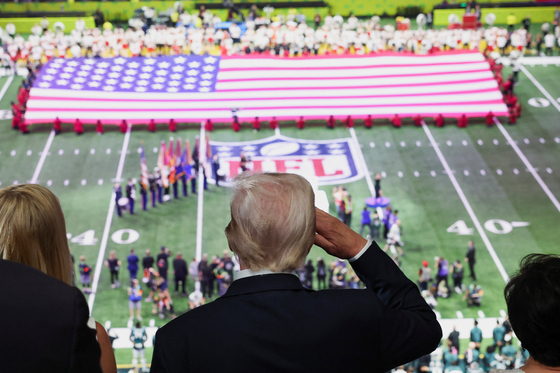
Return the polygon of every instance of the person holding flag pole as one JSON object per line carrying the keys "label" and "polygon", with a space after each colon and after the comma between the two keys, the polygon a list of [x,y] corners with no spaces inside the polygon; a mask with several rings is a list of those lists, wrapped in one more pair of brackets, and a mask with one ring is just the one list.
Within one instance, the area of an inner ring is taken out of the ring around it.
{"label": "person holding flag pole", "polygon": [[193,177],[191,152],[190,141],[187,139],[185,143],[185,149],[181,157],[181,161],[185,175],[183,179],[183,192],[184,196],[188,196],[188,183]]}
{"label": "person holding flag pole", "polygon": [[147,200],[148,178],[148,171],[143,142],[141,140],[141,169],[140,184],[140,188],[142,200],[142,207],[144,211],[147,210]]}
{"label": "person holding flag pole", "polygon": [[178,193],[176,179],[176,172],[175,163],[176,159],[175,158],[175,154],[173,150],[173,146],[174,138],[172,137],[170,138],[169,149],[168,159],[169,175],[169,182],[172,186],[174,199],[178,199]]}
{"label": "person holding flag pole", "polygon": [[[162,141],[160,151],[158,158],[158,167],[160,171],[161,183],[163,189],[167,191],[169,186],[168,175],[168,171],[166,159],[167,157],[167,148],[165,142],[166,141]],[[160,198],[160,204],[164,199],[166,198]],[[158,197],[164,193],[162,189],[162,193],[159,193]]]}
{"label": "person holding flag pole", "polygon": [[[175,175],[176,181],[174,186],[174,190],[175,198],[178,198],[178,191],[177,193],[178,185],[178,180],[182,180],[184,187],[184,182],[185,174],[182,161],[181,158],[181,145],[182,141],[181,138],[178,138],[176,147],[175,160]],[[183,193],[184,195],[184,191],[183,189]]]}

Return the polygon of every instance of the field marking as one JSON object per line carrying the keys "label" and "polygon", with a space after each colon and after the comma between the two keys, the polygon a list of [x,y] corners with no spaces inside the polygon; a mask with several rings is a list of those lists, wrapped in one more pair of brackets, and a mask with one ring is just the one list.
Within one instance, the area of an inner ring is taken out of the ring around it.
{"label": "field marking", "polygon": [[511,137],[503,125],[499,121],[495,116],[494,121],[498,128],[502,133],[532,175],[557,209],[560,213],[560,203],[552,193],[548,187],[525,156],[516,143]]}
{"label": "field marking", "polygon": [[371,196],[375,196],[375,190],[372,179],[370,174],[359,142],[356,135],[355,131],[352,126],[349,130],[357,151],[358,157],[359,162],[366,179],[367,184],[371,194]]}
{"label": "field marking", "polygon": [[[201,262],[202,252],[202,242],[203,220],[203,206],[204,184],[204,176],[203,171],[206,160],[206,136],[204,122],[201,122],[200,138],[199,145],[199,157],[198,180],[198,193],[197,216],[196,250],[195,257],[197,262]],[[200,292],[200,280],[195,281],[195,291]]]}
{"label": "field marking", "polygon": [[509,277],[499,258],[474,212],[471,206],[461,188],[450,168],[434,138],[430,130],[423,120],[422,122],[422,126],[447,174],[450,180],[453,185],[476,228],[485,245],[497,267],[506,284],[509,280]]}
{"label": "field marking", "polygon": [[4,85],[0,91],[0,100],[2,99],[6,92],[12,82],[14,78],[14,75],[10,75],[7,82]]}
{"label": "field marking", "polygon": [[560,113],[560,105],[546,90],[533,76],[523,65],[520,65],[520,68],[523,72],[532,82],[547,98],[555,107]]}
{"label": "field marking", "polygon": [[274,131],[275,131],[275,135],[278,136],[280,136],[281,135],[279,126],[277,126]]}
{"label": "field marking", "polygon": [[[110,203],[104,229],[99,252],[96,264],[92,286],[92,292],[88,298],[88,304],[91,316],[93,305],[95,301],[96,293],[102,268],[110,230],[115,208],[115,192],[111,192]],[[131,133],[131,126],[129,123],[124,139],[120,158],[115,179],[120,180],[122,176],[123,169]]]}
{"label": "field marking", "polygon": [[34,173],[30,182],[32,184],[36,184],[40,173],[45,161],[52,143],[55,136],[55,132],[53,128],[51,131],[40,158]]}

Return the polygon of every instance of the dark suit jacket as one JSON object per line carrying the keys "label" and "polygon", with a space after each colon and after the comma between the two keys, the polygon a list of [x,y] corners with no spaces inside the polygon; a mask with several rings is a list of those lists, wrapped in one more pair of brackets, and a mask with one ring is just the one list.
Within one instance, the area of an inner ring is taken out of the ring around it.
{"label": "dark suit jacket", "polygon": [[213,302],[193,310],[175,319],[159,330],[156,337],[151,373],[196,372],[354,372],[385,372],[396,366],[413,360],[436,349],[443,334],[433,312],[421,296],[418,289],[374,242],[370,248],[351,266],[369,288],[358,290],[332,290],[314,291],[303,288],[298,278],[290,274],[273,274],[244,278],[234,281],[224,296]]}
{"label": "dark suit jacket", "polygon": [[174,258],[173,265],[176,279],[177,278],[182,278],[186,276],[187,276],[188,272],[186,261],[184,259],[180,259],[176,258],[175,260]]}
{"label": "dark suit jacket", "polygon": [[83,295],[79,290],[28,266],[5,260],[0,260],[0,372],[50,372],[101,373],[100,360],[100,348],[96,338],[96,331],[87,326],[88,317],[88,307]]}

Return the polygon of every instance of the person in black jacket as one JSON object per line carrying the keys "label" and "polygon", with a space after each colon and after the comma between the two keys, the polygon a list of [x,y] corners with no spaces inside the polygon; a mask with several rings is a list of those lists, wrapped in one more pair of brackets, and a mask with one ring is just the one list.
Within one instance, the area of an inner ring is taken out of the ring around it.
{"label": "person in black jacket", "polygon": [[470,272],[470,277],[471,277],[473,281],[477,281],[475,273],[474,266],[476,262],[476,256],[475,258],[476,250],[473,241],[469,241],[468,244],[468,250],[465,259],[466,263],[467,261],[469,266]]}
{"label": "person in black jacket", "polygon": [[175,293],[177,294],[179,290],[179,284],[181,283],[182,290],[181,295],[187,295],[185,288],[186,284],[186,280],[188,272],[186,261],[182,257],[182,253],[177,253],[176,257],[173,261],[174,274],[175,284]]}
{"label": "person in black jacket", "polygon": [[[443,333],[434,313],[421,296],[416,286],[373,241],[365,239],[334,217],[314,207],[314,194],[310,185],[302,176],[286,173],[265,173],[240,176],[234,181],[231,208],[231,221],[226,230],[229,247],[239,259],[241,269],[225,294],[217,300],[192,310],[171,321],[156,333],[151,373],[198,372],[202,371],[226,373],[231,372],[366,372],[381,373],[430,353],[438,346]],[[355,272],[365,284],[367,289],[314,291],[303,288],[298,278],[291,273],[301,266],[314,243],[331,255],[348,260]],[[208,347],[215,345],[217,341],[234,341],[225,349],[220,349],[220,358],[216,359],[216,350]],[[216,320],[227,320],[209,332],[208,325],[215,324]],[[333,343],[333,334],[345,343]]]}

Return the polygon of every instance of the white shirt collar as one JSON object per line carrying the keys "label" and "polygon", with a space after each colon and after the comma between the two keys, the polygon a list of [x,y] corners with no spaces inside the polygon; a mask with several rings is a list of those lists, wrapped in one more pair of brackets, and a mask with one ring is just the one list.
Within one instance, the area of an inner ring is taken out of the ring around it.
{"label": "white shirt collar", "polygon": [[292,272],[274,272],[269,269],[264,269],[256,271],[254,271],[250,269],[244,269],[246,270],[241,270],[237,272],[236,271],[235,280],[238,280],[244,278],[255,276],[274,274],[289,274],[296,275]]}

